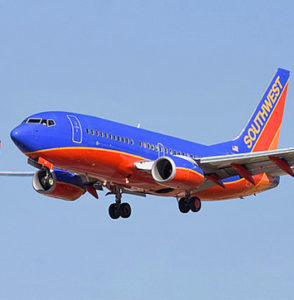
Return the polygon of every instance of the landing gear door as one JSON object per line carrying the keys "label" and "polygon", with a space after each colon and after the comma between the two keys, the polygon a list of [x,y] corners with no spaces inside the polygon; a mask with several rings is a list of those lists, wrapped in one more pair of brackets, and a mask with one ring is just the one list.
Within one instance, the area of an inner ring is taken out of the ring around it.
{"label": "landing gear door", "polygon": [[76,116],[72,115],[67,115],[67,117],[69,120],[71,124],[72,130],[72,141],[75,143],[82,143],[82,131],[81,124],[79,120]]}

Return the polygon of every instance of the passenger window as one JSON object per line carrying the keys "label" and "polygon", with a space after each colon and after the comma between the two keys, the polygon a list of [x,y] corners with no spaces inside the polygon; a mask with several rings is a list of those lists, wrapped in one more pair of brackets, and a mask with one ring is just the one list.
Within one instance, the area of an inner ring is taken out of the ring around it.
{"label": "passenger window", "polygon": [[88,135],[89,133],[90,132],[88,128],[87,127],[86,131]]}
{"label": "passenger window", "polygon": [[92,135],[95,135],[95,133],[93,129],[91,131]]}
{"label": "passenger window", "polygon": [[127,145],[128,144],[130,143],[129,138],[126,138]]}
{"label": "passenger window", "polygon": [[151,147],[150,143],[147,144],[148,149],[152,148]]}
{"label": "passenger window", "polygon": [[168,150],[169,149],[165,148],[165,153],[168,154]]}
{"label": "passenger window", "polygon": [[105,133],[105,137],[108,138],[108,133]]}
{"label": "passenger window", "polygon": [[145,141],[144,144],[144,148],[148,147],[147,146]]}
{"label": "passenger window", "polygon": [[104,133],[102,132],[100,132],[100,136],[103,137],[104,137]]}
{"label": "passenger window", "polygon": [[118,136],[118,141],[121,142],[121,138],[122,137]]}
{"label": "passenger window", "polygon": [[125,137],[122,137],[122,142],[125,143]]}
{"label": "passenger window", "polygon": [[99,135],[99,131],[97,129],[96,134],[98,137]]}
{"label": "passenger window", "polygon": [[131,139],[131,145],[134,145],[134,141],[135,140]]}
{"label": "passenger window", "polygon": [[113,135],[114,140],[116,141],[117,139],[116,135]]}
{"label": "passenger window", "polygon": [[173,154],[173,150],[171,148],[170,150],[170,154]]}
{"label": "passenger window", "polygon": [[139,145],[141,148],[142,146],[142,142],[140,140]]}

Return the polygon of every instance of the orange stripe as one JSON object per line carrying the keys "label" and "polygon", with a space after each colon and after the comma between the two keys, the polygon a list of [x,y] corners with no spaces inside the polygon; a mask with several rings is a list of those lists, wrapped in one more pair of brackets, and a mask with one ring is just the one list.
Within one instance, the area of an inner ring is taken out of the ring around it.
{"label": "orange stripe", "polygon": [[178,169],[186,171],[193,173],[195,173],[197,175],[202,177],[203,179],[204,177],[201,173],[197,172],[197,171],[182,167],[176,167],[176,169]]}

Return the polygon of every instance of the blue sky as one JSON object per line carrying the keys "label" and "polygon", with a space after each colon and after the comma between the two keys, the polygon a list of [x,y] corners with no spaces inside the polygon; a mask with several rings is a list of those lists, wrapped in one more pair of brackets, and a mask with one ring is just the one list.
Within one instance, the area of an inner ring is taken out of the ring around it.
{"label": "blue sky", "polygon": [[[9,136],[10,131],[28,115],[47,110],[64,110],[85,113],[133,125],[141,123],[142,127],[206,144],[212,144],[235,137],[246,122],[278,67],[282,67],[294,72],[293,1],[34,1],[23,1],[0,1],[0,79],[1,119],[0,136],[3,145],[0,160],[1,170],[31,170],[25,158],[13,144]],[[139,198],[124,195],[124,200],[131,203],[133,211],[131,219],[112,221],[106,210],[113,199],[101,193],[98,201],[88,195],[73,203],[47,198],[34,192],[29,178],[0,178],[1,190],[0,231],[0,299],[196,299],[294,299],[293,225],[293,178],[283,177],[279,188],[254,197],[219,202],[203,203],[201,213],[180,215],[175,199],[156,197]],[[279,147],[294,146],[293,138],[294,84],[291,77]]]}

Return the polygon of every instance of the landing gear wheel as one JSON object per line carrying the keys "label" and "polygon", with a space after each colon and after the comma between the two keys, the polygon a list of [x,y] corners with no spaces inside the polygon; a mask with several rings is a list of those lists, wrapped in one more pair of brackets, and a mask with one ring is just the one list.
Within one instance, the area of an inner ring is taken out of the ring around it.
{"label": "landing gear wheel", "polygon": [[179,208],[180,212],[184,213],[188,213],[190,209],[189,204],[186,198],[181,198],[178,203]]}
{"label": "landing gear wheel", "polygon": [[112,219],[118,219],[120,216],[120,206],[115,203],[114,203],[110,205],[109,208],[109,214]]}
{"label": "landing gear wheel", "polygon": [[120,206],[120,214],[122,218],[129,218],[131,214],[131,208],[129,204],[127,203],[122,203]]}
{"label": "landing gear wheel", "polygon": [[198,212],[201,208],[201,203],[200,199],[196,197],[192,197],[191,199],[190,197],[189,204],[191,211],[196,212]]}

